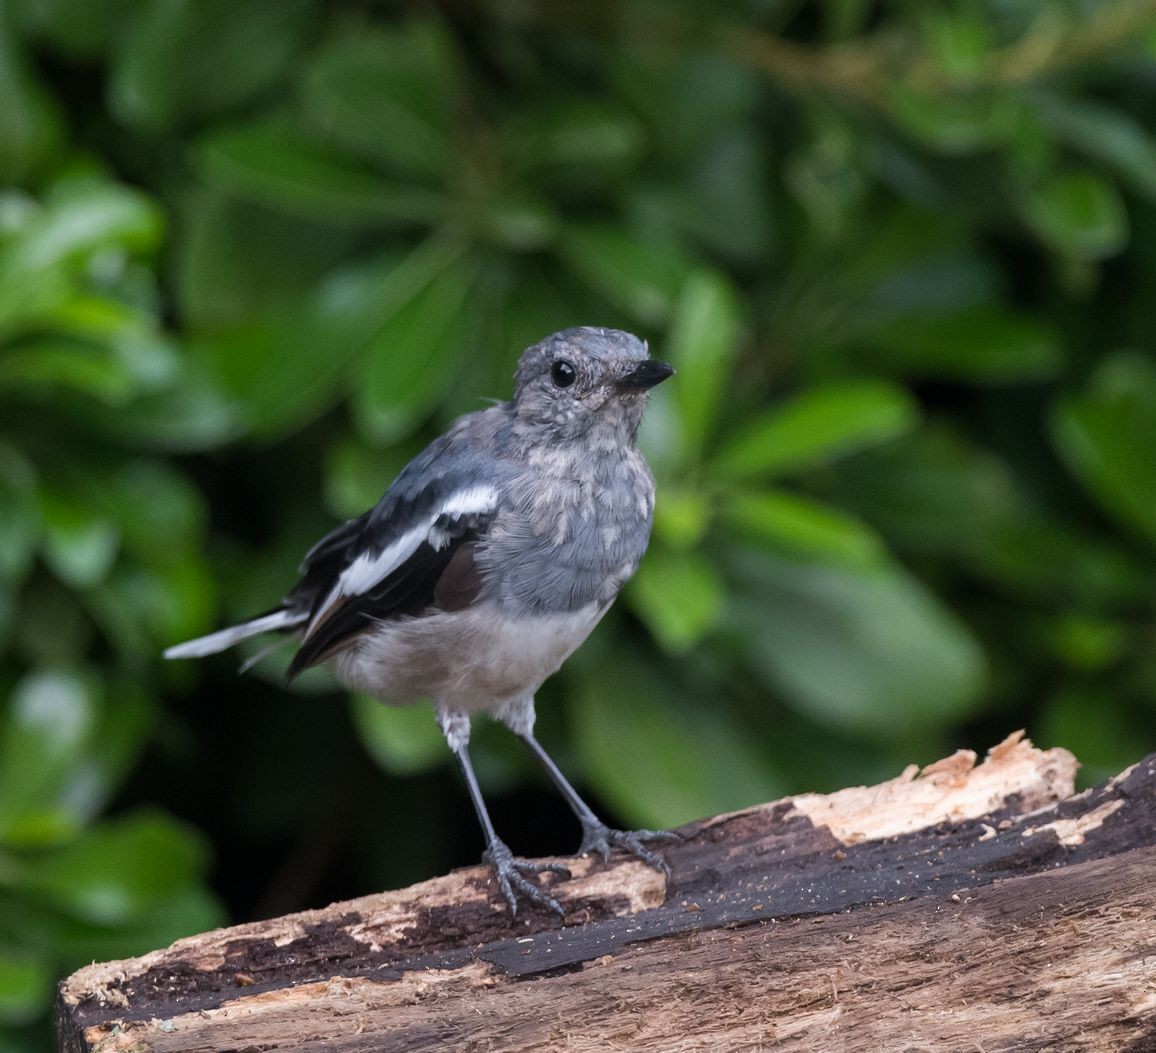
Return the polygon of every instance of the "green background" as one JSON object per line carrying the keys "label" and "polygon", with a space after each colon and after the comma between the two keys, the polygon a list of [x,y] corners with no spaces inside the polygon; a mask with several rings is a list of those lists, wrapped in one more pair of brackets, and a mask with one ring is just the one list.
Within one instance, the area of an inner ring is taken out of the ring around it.
{"label": "green background", "polygon": [[[967,746],[982,750],[1016,728],[1077,753],[1094,782],[1156,748],[1156,3],[1115,0],[743,0],[401,4],[342,0],[1,0],[0,30],[0,1051],[44,1048],[54,978],[89,960],[140,953],[188,932],[408,883],[477,859],[481,839],[427,707],[395,712],[341,693],[321,671],[282,691],[283,651],[238,678],[236,655],[166,665],[163,647],[275,604],[314,538],[375,502],[393,474],[455,415],[508,396],[518,351],[549,332],[579,323],[631,328],[680,371],[653,399],[642,440],[659,482],[654,539],[641,571],[593,638],[539,694],[540,737],[604,813],[626,824],[666,825],[796,792],[875,781]],[[525,854],[573,851],[573,820],[507,734],[481,727],[475,756],[501,833]]]}

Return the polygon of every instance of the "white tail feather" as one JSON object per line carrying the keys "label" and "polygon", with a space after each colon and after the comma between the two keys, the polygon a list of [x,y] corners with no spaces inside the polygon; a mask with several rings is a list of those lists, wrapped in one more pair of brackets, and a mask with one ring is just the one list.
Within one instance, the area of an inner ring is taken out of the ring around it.
{"label": "white tail feather", "polygon": [[223,630],[168,648],[163,654],[166,659],[198,658],[223,651],[243,640],[272,631],[289,628],[307,621],[307,614],[281,610]]}

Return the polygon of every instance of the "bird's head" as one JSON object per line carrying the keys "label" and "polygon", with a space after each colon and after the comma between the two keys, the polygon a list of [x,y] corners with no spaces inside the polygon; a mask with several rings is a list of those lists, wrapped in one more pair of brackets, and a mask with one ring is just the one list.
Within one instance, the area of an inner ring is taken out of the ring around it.
{"label": "bird's head", "polygon": [[672,367],[649,357],[646,343],[628,332],[610,329],[586,327],[568,329],[551,335],[524,351],[517,366],[514,408],[518,419],[557,440],[604,434],[609,441],[633,439],[641,420],[649,390],[675,373]]}

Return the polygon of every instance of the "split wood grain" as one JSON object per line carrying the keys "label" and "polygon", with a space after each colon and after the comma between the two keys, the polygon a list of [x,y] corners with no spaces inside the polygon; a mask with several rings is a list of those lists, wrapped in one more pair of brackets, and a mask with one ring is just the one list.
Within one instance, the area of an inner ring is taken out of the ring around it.
{"label": "split wood grain", "polygon": [[1073,794],[1074,760],[1062,750],[1039,751],[1015,735],[979,763],[966,752],[874,787],[799,797],[688,825],[684,842],[671,849],[672,882],[633,861],[578,861],[573,879],[553,886],[569,912],[565,924],[529,911],[512,924],[484,868],[472,868],[411,887],[292,916],[191,937],[139,959],[89,966],[61,984],[58,1016],[62,1049],[112,1051],[333,1050],[841,1050],[1156,1050],[1156,756],[1084,794]]}

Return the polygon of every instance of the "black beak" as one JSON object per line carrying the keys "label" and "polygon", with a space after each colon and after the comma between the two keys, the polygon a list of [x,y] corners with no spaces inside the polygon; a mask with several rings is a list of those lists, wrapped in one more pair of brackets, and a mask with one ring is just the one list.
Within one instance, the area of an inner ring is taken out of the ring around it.
{"label": "black beak", "polygon": [[618,387],[624,391],[647,390],[655,386],[672,376],[676,372],[673,367],[660,361],[648,359],[618,380]]}

